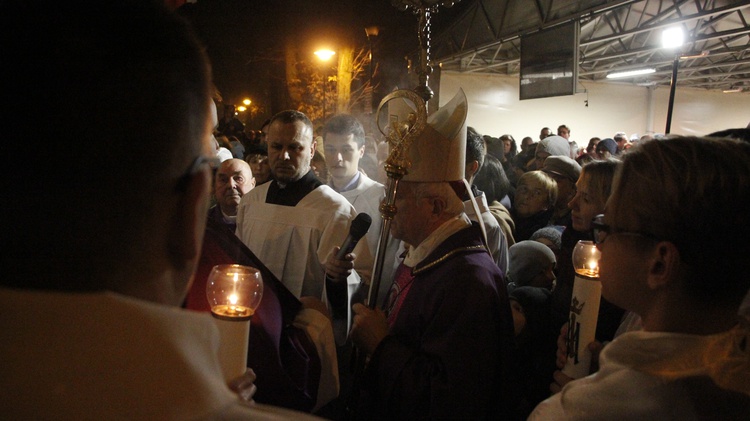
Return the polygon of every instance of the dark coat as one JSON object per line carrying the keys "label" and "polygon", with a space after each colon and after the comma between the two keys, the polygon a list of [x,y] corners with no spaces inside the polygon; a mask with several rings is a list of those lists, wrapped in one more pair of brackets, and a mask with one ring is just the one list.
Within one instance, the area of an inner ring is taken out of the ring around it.
{"label": "dark coat", "polygon": [[512,320],[503,275],[484,247],[477,224],[448,238],[427,258],[413,269],[414,280],[388,336],[379,345],[366,368],[364,385],[368,409],[359,412],[360,418],[397,419],[506,419],[510,411],[504,400],[511,381],[508,374],[513,337]]}

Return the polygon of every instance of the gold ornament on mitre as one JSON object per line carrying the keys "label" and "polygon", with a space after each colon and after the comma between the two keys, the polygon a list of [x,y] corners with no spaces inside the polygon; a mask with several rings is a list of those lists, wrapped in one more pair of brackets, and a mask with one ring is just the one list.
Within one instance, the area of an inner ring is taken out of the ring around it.
{"label": "gold ornament on mitre", "polygon": [[464,179],[467,128],[466,123],[468,104],[464,91],[460,90],[447,104],[425,119],[426,111],[423,100],[412,91],[402,90],[394,91],[383,99],[380,108],[388,104],[389,131],[380,130],[386,136],[391,152],[386,163],[406,168],[402,181],[421,182],[457,181]]}

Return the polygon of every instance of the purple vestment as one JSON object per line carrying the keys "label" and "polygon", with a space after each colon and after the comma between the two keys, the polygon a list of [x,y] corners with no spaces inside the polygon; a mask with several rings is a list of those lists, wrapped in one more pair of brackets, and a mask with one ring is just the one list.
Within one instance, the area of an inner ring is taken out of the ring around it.
{"label": "purple vestment", "polygon": [[370,359],[364,378],[364,394],[357,418],[404,419],[504,419],[512,417],[512,411],[506,402],[509,380],[509,361],[513,338],[512,320],[503,275],[483,245],[478,224],[452,235],[412,271],[414,278],[387,337],[382,341]]}

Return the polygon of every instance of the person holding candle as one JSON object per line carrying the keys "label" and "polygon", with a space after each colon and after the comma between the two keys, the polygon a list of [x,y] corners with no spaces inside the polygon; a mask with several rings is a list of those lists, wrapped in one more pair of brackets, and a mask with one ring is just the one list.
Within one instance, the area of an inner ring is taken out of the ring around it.
{"label": "person holding candle", "polygon": [[686,419],[747,419],[750,406],[750,320],[738,315],[739,307],[750,286],[750,245],[746,240],[750,233],[750,144],[730,139],[674,137],[646,142],[629,150],[615,176],[613,190],[604,214],[593,226],[595,239],[601,252],[599,264],[603,296],[615,304],[641,316],[643,330],[624,333],[605,346],[599,356],[599,369],[595,374],[567,383],[560,392],[539,404],[531,415],[530,420],[569,419],[681,420]]}
{"label": "person holding candle", "polygon": [[[613,158],[590,162],[582,167],[580,176],[576,186],[576,193],[568,205],[571,210],[571,221],[565,228],[561,237],[561,247],[558,254],[557,277],[557,285],[551,296],[552,308],[552,324],[550,328],[553,335],[557,334],[562,326],[568,321],[575,274],[572,262],[573,249],[580,240],[592,240],[591,223],[595,216],[604,212],[606,202],[611,192],[613,178],[616,170],[620,164],[620,160]],[[597,323],[597,339],[602,342],[611,340],[618,326],[624,311],[603,299],[600,304],[599,319]]]}
{"label": "person holding candle", "polygon": [[[221,163],[214,174],[213,194],[218,204],[209,209],[201,254],[193,283],[184,302],[184,307],[193,310],[210,312],[211,308],[206,298],[206,284],[213,267],[220,264],[241,264],[259,269],[262,274],[264,297],[253,316],[249,347],[245,364],[257,374],[254,384],[259,388],[254,397],[257,402],[275,405],[307,412],[315,411],[338,395],[339,388],[337,356],[330,351],[335,347],[329,312],[323,302],[313,297],[294,297],[265,266],[235,235],[237,207],[242,196],[254,188],[255,182],[249,163],[238,159],[230,159]],[[211,107],[215,119],[215,107]]]}
{"label": "person holding candle", "polygon": [[[216,160],[211,144],[211,70],[204,48],[186,22],[165,9],[164,1],[125,0],[112,2],[72,2],[0,2],[0,28],[3,57],[18,73],[2,80],[2,92],[14,101],[3,116],[13,123],[5,126],[3,152],[18,157],[27,147],[25,131],[31,126],[43,144],[35,158],[33,174],[6,175],[2,196],[15,198],[4,203],[0,285],[1,375],[0,413],[3,419],[59,419],[269,420],[313,418],[306,414],[247,402],[253,395],[252,373],[238,379],[242,398],[228,386],[219,365],[219,335],[211,316],[179,308],[191,283],[200,251],[208,208],[211,179],[210,164]],[[45,119],[37,119],[40,104],[46,105]]]}

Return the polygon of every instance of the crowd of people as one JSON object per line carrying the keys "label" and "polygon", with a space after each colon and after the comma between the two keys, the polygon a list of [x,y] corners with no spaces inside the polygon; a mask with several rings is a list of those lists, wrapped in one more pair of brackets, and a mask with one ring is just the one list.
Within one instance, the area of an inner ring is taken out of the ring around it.
{"label": "crowd of people", "polygon": [[[44,177],[8,177],[3,235],[0,327],[7,337],[0,344],[2,399],[0,413],[11,419],[572,419],[746,419],[750,411],[750,242],[750,129],[731,129],[702,136],[593,137],[584,150],[571,140],[568,125],[541,129],[539,139],[482,135],[467,120],[469,103],[463,91],[430,115],[405,152],[406,170],[396,185],[383,168],[391,150],[351,114],[332,115],[317,131],[305,113],[279,109],[253,137],[217,95],[204,47],[187,22],[164,9],[163,2],[125,0],[95,5],[96,20],[59,1],[39,16],[28,2],[4,2],[0,8],[5,53],[25,83],[5,77],[2,90],[14,100],[6,144],[10,156],[21,156],[30,126],[43,142],[35,169]],[[252,319],[245,374],[226,379],[220,367],[220,337],[204,295],[211,267],[227,263],[253,266],[261,271],[265,294]],[[590,375],[574,380],[561,371],[568,358],[568,319],[575,280],[572,251],[581,239],[597,244],[601,292]],[[353,240],[363,213],[371,217],[359,241]],[[37,119],[34,111],[43,102],[51,109],[44,120]],[[41,25],[59,35],[49,38],[34,29]],[[398,122],[414,122],[414,115],[405,109]]]}

